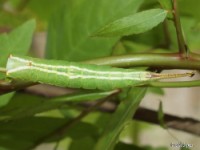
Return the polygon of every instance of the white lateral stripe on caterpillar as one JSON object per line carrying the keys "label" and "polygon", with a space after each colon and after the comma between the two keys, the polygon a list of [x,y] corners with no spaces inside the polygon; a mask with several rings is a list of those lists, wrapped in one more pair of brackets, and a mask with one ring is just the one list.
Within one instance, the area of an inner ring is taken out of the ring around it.
{"label": "white lateral stripe on caterpillar", "polygon": [[[49,73],[57,75],[65,76],[69,78],[70,79],[82,78],[83,79],[108,79],[107,77],[102,76],[98,76],[98,77],[94,75],[95,76],[88,75],[84,75],[84,76],[71,73],[59,72],[55,70],[50,70],[46,69],[33,66],[22,66],[24,67],[20,67],[7,71],[7,75],[8,74],[21,71],[31,69],[37,70],[43,72]],[[123,77],[123,79],[132,80],[133,78],[133,77],[129,77],[126,76],[122,77],[113,77],[108,80],[122,80]],[[134,78],[136,80],[141,80],[139,75],[139,78]]]}
{"label": "white lateral stripe on caterpillar", "polygon": [[[24,65],[25,68],[28,67],[27,69],[31,69],[29,68],[32,67],[40,68],[47,67],[45,68],[49,67],[47,68],[52,67],[58,69],[67,69],[74,70],[72,69],[79,71],[85,71],[89,73],[95,73],[104,75],[108,73],[103,71],[98,71],[90,70],[86,68],[82,68],[75,66],[62,66],[60,65],[54,66],[46,64],[42,64],[36,63],[32,61],[30,61],[17,57],[11,56],[9,57],[12,57],[13,60],[17,60],[28,64],[29,63],[33,64],[31,65],[33,66],[27,66],[25,67]],[[113,71],[109,73],[112,75],[113,75],[121,73],[122,72],[117,71]],[[18,71],[20,71],[16,69],[18,68],[10,70],[6,73],[9,73]],[[133,73],[132,72],[128,73],[130,72],[126,72],[127,75],[133,75]],[[135,72],[135,74],[137,74],[140,72]],[[35,69],[37,70],[39,69]]]}

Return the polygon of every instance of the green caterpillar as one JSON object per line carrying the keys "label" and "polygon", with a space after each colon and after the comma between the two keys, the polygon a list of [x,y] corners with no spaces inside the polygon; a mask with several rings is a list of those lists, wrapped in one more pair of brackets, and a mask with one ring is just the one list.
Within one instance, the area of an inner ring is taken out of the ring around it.
{"label": "green caterpillar", "polygon": [[69,62],[57,60],[47,60],[35,58],[24,56],[18,56],[10,55],[8,59],[6,68],[7,70],[7,77],[14,79],[24,80],[24,81],[41,83],[53,85],[57,86],[75,88],[92,89],[109,90],[144,84],[150,81],[155,80],[167,78],[173,78],[186,76],[190,76],[194,73],[176,74],[160,74],[151,72],[143,71],[139,71],[132,69],[115,68],[107,66],[101,66],[89,64],[84,64],[73,62]]}

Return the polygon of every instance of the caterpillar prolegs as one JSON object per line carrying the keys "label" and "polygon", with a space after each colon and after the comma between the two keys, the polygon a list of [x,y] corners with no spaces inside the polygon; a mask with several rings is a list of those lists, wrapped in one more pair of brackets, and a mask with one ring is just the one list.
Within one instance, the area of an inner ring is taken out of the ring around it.
{"label": "caterpillar prolegs", "polygon": [[114,68],[115,67],[93,65],[91,64],[84,64],[80,63],[63,61],[59,60],[47,60],[35,58],[24,56],[20,56],[10,55],[8,59],[6,68],[8,77],[14,79],[18,79],[30,82],[35,82],[47,84],[64,87],[77,88],[90,89],[111,90],[113,89],[127,87],[145,83],[153,80],[182,77],[187,76],[192,76],[194,73],[176,74],[162,74],[145,71],[140,71],[132,69]]}

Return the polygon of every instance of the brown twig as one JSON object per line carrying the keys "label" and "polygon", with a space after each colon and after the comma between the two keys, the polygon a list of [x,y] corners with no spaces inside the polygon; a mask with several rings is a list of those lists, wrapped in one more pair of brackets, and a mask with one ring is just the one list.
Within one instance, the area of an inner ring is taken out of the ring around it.
{"label": "brown twig", "polygon": [[[190,118],[183,118],[175,116],[169,114],[165,114],[164,121],[166,125],[166,127],[174,129],[179,130],[190,133],[196,135],[200,136],[200,121]],[[148,122],[148,123],[159,124],[159,121],[157,116],[157,112],[155,111],[144,108],[139,108],[134,117],[133,118],[137,120]]]}
{"label": "brown twig", "polygon": [[[166,125],[166,127],[182,131],[199,136],[200,136],[200,120],[198,120],[190,118],[183,118],[176,116],[168,114],[165,114],[164,121]],[[160,123],[157,116],[158,116],[157,112],[149,109],[140,107],[136,112],[134,116],[133,115],[133,119],[140,120],[138,121],[143,121],[149,123],[157,124],[159,125]],[[113,104],[113,106],[108,108],[103,106],[99,107],[99,110],[105,112],[109,113],[113,113],[115,110],[116,105]]]}
{"label": "brown twig", "polygon": [[5,94],[10,92],[19,90],[20,89],[27,88],[25,87],[31,86],[36,84],[38,83],[23,82],[18,81],[20,82],[18,82],[13,80],[13,81],[4,80],[0,80],[0,95]]}

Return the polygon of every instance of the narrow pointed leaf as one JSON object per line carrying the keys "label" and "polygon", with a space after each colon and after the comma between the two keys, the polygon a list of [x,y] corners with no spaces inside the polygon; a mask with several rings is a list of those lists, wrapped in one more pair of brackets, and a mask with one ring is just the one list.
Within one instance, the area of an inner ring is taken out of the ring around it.
{"label": "narrow pointed leaf", "polygon": [[122,36],[126,35],[137,34],[142,33],[151,29],[156,26],[160,23],[163,22],[167,15],[167,11],[162,9],[150,9],[152,10],[148,10],[131,15],[120,19],[108,24],[104,27],[95,33],[94,36],[109,36],[107,37],[116,36]]}
{"label": "narrow pointed leaf", "polygon": [[13,121],[4,122],[0,122],[0,150],[2,148],[6,150],[30,150],[30,146],[31,147],[41,139],[47,135],[48,135],[64,124],[66,122],[66,118],[60,118],[40,117],[28,117],[30,118],[25,118]]}
{"label": "narrow pointed leaf", "polygon": [[0,66],[4,68],[7,60],[8,55],[12,53],[12,54],[16,54],[25,55],[28,51],[32,41],[32,38],[33,34],[36,24],[35,20],[29,20],[20,26],[15,29],[11,32],[7,34],[7,33],[0,35],[0,49],[1,53]]}
{"label": "narrow pointed leaf", "polygon": [[21,118],[32,116],[38,113],[44,112],[50,110],[59,108],[68,102],[79,102],[95,100],[104,98],[117,92],[116,90],[112,91],[92,91],[76,93],[62,96],[49,99],[43,97],[33,96],[35,95],[24,94],[18,93],[14,95],[8,104],[0,109],[0,121],[3,120],[15,120]]}
{"label": "narrow pointed leaf", "polygon": [[146,92],[146,88],[137,88],[135,87],[129,91],[127,97],[121,102],[109,123],[104,131],[104,133],[98,141],[95,147],[95,150],[113,150],[115,146],[118,141],[118,138],[120,133],[130,120],[132,120],[132,116],[133,116]]}

